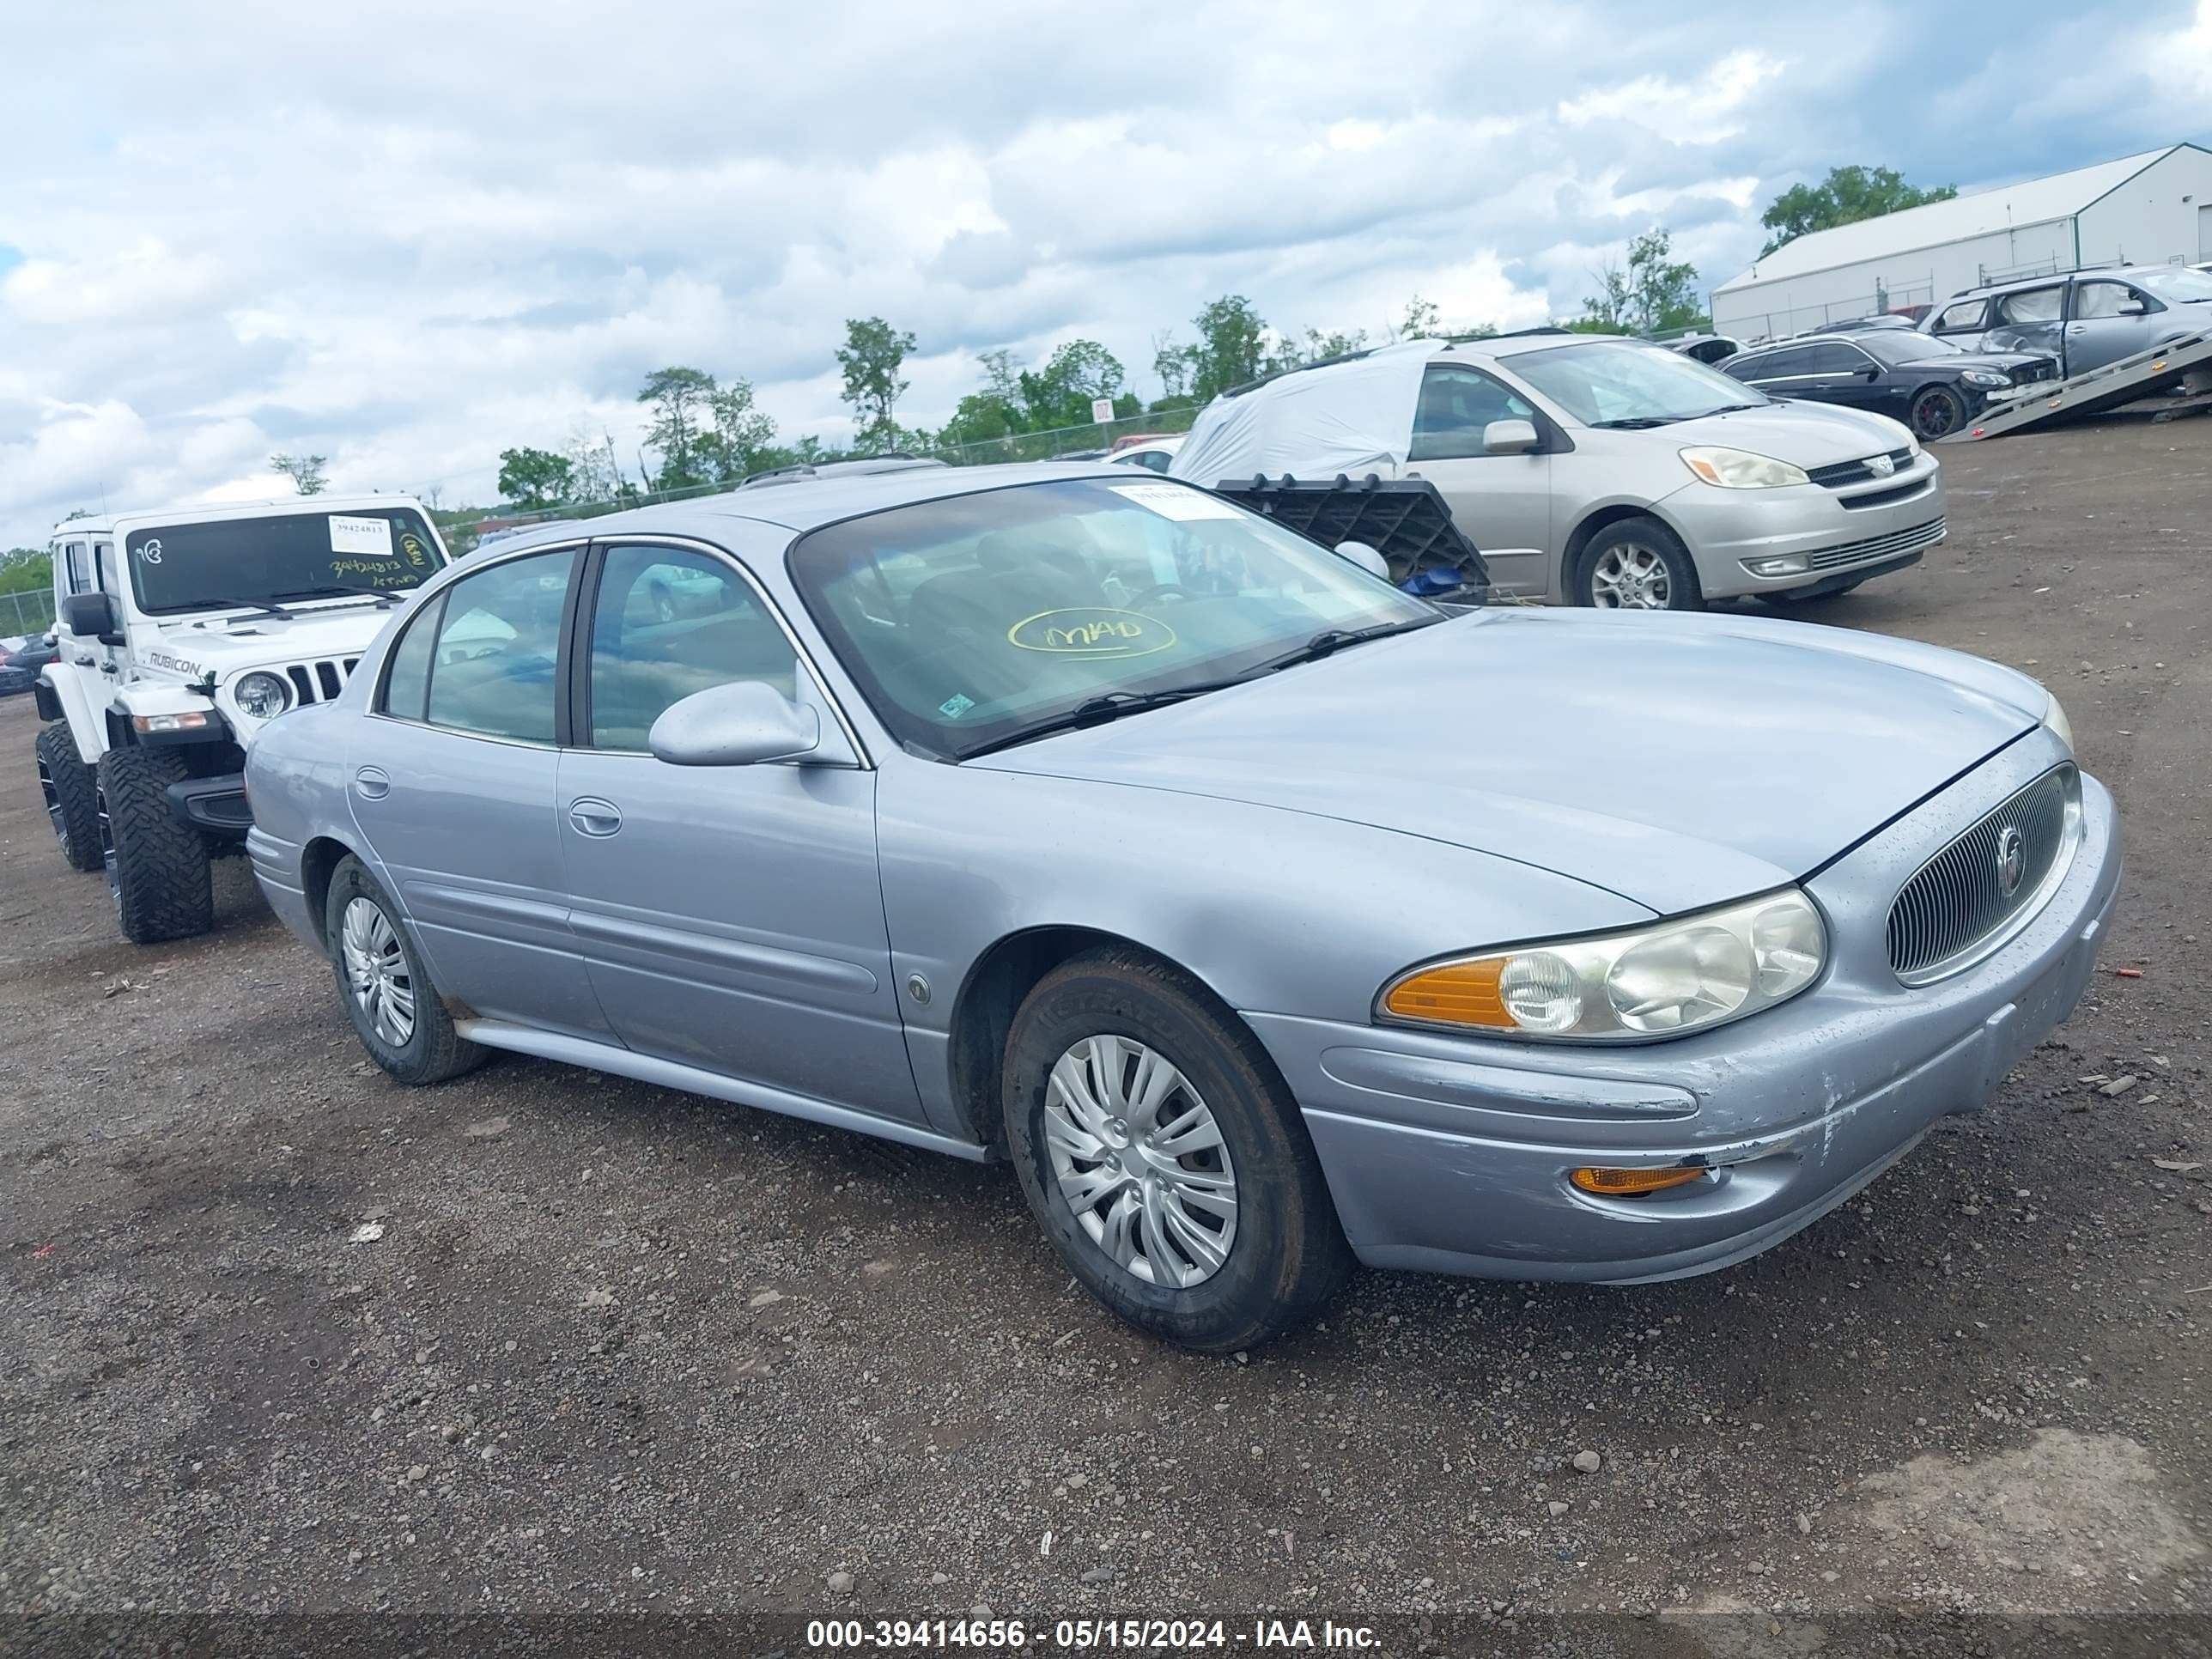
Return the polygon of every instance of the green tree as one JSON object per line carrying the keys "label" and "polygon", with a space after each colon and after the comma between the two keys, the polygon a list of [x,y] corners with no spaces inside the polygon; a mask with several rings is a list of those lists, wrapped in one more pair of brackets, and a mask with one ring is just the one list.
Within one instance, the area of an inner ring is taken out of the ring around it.
{"label": "green tree", "polygon": [[1121,362],[1100,343],[1079,339],[1061,344],[1039,371],[1020,373],[1018,382],[1024,429],[1036,432],[1090,422],[1094,399],[1116,400],[1123,392],[1127,374]]}
{"label": "green tree", "polygon": [[1762,258],[1797,237],[1814,232],[1956,197],[1954,185],[1924,188],[1910,185],[1895,169],[1853,165],[1832,168],[1820,185],[1796,185],[1776,197],[1761,215],[1761,223],[1772,232],[1762,249]]}
{"label": "green tree", "polygon": [[1435,303],[1416,294],[1408,298],[1401,319],[1394,332],[1398,340],[1418,340],[1440,337],[1443,333],[1439,308]]}
{"label": "green tree", "polygon": [[908,387],[908,382],[899,378],[900,368],[916,343],[913,333],[897,331],[879,317],[847,320],[847,343],[835,353],[843,374],[843,398],[854,412],[854,450],[863,453],[896,447],[900,435],[893,414],[897,399]]}
{"label": "green tree", "polygon": [[1663,228],[1656,228],[1631,240],[1626,270],[1609,263],[1598,271],[1601,291],[1583,300],[1584,316],[1571,325],[1579,331],[1648,334],[1702,325],[1706,319],[1697,293],[1698,271],[1692,264],[1671,260],[1671,234]]}
{"label": "green tree", "polygon": [[702,459],[717,482],[734,483],[769,464],[763,459],[775,444],[775,425],[773,418],[757,407],[751,383],[741,378],[734,378],[708,392],[706,401],[713,425],[700,439]]}
{"label": "green tree", "polygon": [[521,507],[543,507],[574,499],[574,465],[567,457],[541,449],[519,447],[501,451],[497,486],[504,499]]}
{"label": "green tree", "polygon": [[662,458],[659,473],[652,486],[662,489],[686,488],[711,481],[702,454],[701,434],[708,398],[718,389],[714,376],[695,368],[672,365],[648,374],[636,396],[636,402],[651,405],[652,414],[644,440]]}
{"label": "green tree", "polygon": [[1269,369],[1266,323],[1245,297],[1230,294],[1207,304],[1193,321],[1200,339],[1190,349],[1190,392],[1203,404],[1223,392],[1259,378]]}
{"label": "green tree", "polygon": [[1309,327],[1302,345],[1291,346],[1286,343],[1284,353],[1285,359],[1310,363],[1322,362],[1365,349],[1369,342],[1365,330],[1324,331]]}
{"label": "green tree", "polygon": [[325,466],[326,457],[320,454],[297,456],[278,453],[269,459],[271,468],[289,478],[301,495],[310,496],[321,493],[326,487]]}
{"label": "green tree", "polygon": [[1194,348],[1176,343],[1172,331],[1164,331],[1154,337],[1153,371],[1163,385],[1163,397],[1155,406],[1182,407],[1190,401],[1189,388],[1194,368]]}
{"label": "green tree", "polygon": [[0,553],[0,593],[42,592],[52,587],[52,577],[50,553],[42,549],[19,547]]}

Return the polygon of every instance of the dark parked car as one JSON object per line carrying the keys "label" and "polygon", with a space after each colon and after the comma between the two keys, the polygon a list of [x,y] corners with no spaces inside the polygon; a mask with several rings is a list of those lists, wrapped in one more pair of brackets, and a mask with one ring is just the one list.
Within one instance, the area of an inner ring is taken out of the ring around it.
{"label": "dark parked car", "polygon": [[1721,365],[1721,372],[1774,397],[1839,404],[1890,416],[1905,424],[1917,438],[1929,441],[1955,433],[1990,403],[2015,396],[2028,385],[2056,378],[2057,366],[2048,356],[2013,352],[1970,353],[1948,342],[1906,331],[1883,328],[1796,339],[1745,352]]}
{"label": "dark parked car", "polygon": [[32,690],[44,665],[55,660],[58,653],[53,634],[0,642],[0,696],[21,694]]}
{"label": "dark parked car", "polygon": [[1960,294],[1935,311],[1918,325],[1923,333],[1972,349],[2039,351],[2057,358],[2066,376],[2077,375],[2212,325],[2212,275],[2180,266],[2099,268],[2028,279]]}

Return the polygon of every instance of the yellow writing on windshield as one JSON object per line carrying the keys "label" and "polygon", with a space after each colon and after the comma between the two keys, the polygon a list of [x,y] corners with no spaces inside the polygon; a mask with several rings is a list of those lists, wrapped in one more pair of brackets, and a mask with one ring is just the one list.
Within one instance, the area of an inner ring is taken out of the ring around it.
{"label": "yellow writing on windshield", "polygon": [[374,558],[334,558],[328,562],[332,577],[343,580],[360,576],[368,578],[365,585],[378,587],[412,587],[420,579],[415,571],[397,567],[392,560]]}
{"label": "yellow writing on windshield", "polygon": [[1085,607],[1048,611],[1024,618],[1007,631],[1008,642],[1021,649],[1096,658],[1140,656],[1163,650],[1176,643],[1174,630],[1158,619],[1131,611],[1108,608]]}

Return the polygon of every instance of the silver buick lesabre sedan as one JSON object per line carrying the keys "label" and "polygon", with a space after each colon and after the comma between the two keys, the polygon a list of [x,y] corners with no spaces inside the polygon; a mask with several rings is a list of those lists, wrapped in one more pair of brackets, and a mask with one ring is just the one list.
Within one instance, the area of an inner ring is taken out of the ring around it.
{"label": "silver buick lesabre sedan", "polygon": [[1106,465],[889,472],[641,510],[520,538],[441,574],[372,646],[340,698],[273,720],[248,757],[253,868],[285,922],[327,959],[363,1045],[394,1078],[435,1083],[500,1048],[562,1060],[967,1157],[1008,1158],[1052,1245],[1103,1304],[1147,1332],[1201,1349],[1236,1350],[1291,1327],[1328,1297],[1352,1262],[1507,1277],[1635,1281],[1721,1268],[1791,1235],[1865,1186],[1947,1113],[1974,1108],[2076,1002],[2106,933],[2121,865],[2112,798],[2076,769],[2057,702],[2019,673],[1939,648],[1760,618],[1503,609],[1449,614],[1211,493]]}

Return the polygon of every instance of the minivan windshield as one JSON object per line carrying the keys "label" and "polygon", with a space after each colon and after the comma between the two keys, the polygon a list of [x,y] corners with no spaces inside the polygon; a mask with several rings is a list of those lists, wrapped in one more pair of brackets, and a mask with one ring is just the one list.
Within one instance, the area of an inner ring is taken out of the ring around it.
{"label": "minivan windshield", "polygon": [[140,610],[154,616],[210,610],[257,608],[366,592],[398,593],[416,587],[441,568],[439,544],[418,512],[406,507],[376,507],[334,512],[306,512],[133,529],[125,537],[125,558]]}
{"label": "minivan windshield", "polygon": [[1526,351],[1502,360],[1511,370],[1587,425],[1603,428],[1661,426],[1729,410],[1760,406],[1771,401],[1759,392],[1679,353],[1632,340],[1598,338],[1583,343]]}
{"label": "minivan windshield", "polygon": [[1026,483],[900,507],[817,529],[794,544],[787,563],[805,605],[885,726],[908,747],[947,760],[1279,671],[1302,657],[1442,620],[1444,614],[1312,542],[1212,494],[1178,482],[1137,478]]}

